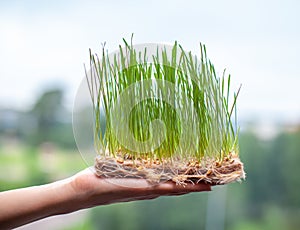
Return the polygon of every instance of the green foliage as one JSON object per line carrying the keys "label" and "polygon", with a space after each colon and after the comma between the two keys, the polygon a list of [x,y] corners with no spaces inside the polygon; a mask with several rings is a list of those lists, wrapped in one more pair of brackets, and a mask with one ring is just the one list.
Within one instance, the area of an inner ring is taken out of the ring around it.
{"label": "green foliage", "polygon": [[[272,160],[277,164],[273,164],[274,174],[272,182],[274,184],[272,188],[277,192],[276,197],[273,197],[273,199],[279,199],[280,202],[282,202],[282,205],[292,206],[299,209],[300,207],[300,195],[299,197],[300,185],[299,175],[300,171],[299,169],[300,155],[300,133],[299,131],[295,133],[286,133],[282,134],[276,139],[272,145],[271,151],[275,159]],[[284,194],[283,196],[280,194]]]}
{"label": "green foliage", "polygon": [[240,138],[240,151],[249,154],[241,154],[247,173],[247,179],[245,183],[229,185],[228,209],[230,210],[227,215],[228,229],[297,229],[300,224],[299,216],[300,210],[300,202],[299,195],[300,185],[299,180],[300,168],[298,167],[300,156],[300,142],[299,144],[300,131],[293,133],[284,132],[273,139],[269,140],[261,140],[250,132],[241,133]]}
{"label": "green foliage", "polygon": [[117,204],[104,207],[99,207],[92,210],[92,220],[94,225],[94,229],[128,229],[135,230],[144,229],[148,230],[153,229],[172,229],[176,230],[185,229],[205,229],[205,211],[207,195],[203,193],[200,197],[199,194],[189,194],[189,195],[178,197],[161,197],[152,201],[141,201],[129,203]]}
{"label": "green foliage", "polygon": [[71,175],[86,167],[80,155],[76,150],[68,151],[55,148],[51,150],[23,145],[10,145],[6,143],[2,147],[0,144],[0,191],[43,184],[52,182],[54,181]]}
{"label": "green foliage", "polygon": [[46,91],[37,99],[33,107],[26,115],[22,120],[23,134],[25,140],[33,146],[37,146],[45,142],[49,142],[54,143],[59,146],[65,148],[75,148],[75,143],[73,134],[72,129],[71,119],[71,115],[63,106],[62,102],[64,93],[62,89],[58,88],[54,88]]}
{"label": "green foliage", "polygon": [[[233,126],[232,118],[236,109],[236,102],[239,91],[234,95],[233,103],[229,106],[230,86],[230,76],[226,78],[224,73],[222,77],[218,79],[213,65],[207,58],[205,45],[200,45],[200,62],[190,52],[186,53],[181,46],[175,42],[170,55],[166,50],[157,48],[156,55],[152,55],[152,60],[148,60],[147,49],[142,52],[136,50],[134,46],[129,44],[124,40],[125,48],[120,47],[119,52],[111,58],[103,47],[101,59],[96,55],[90,54],[90,60],[91,72],[86,74],[94,109],[95,121],[95,139],[96,147],[101,154],[108,152],[113,155],[118,152],[130,153],[135,156],[144,155],[161,159],[168,159],[175,156],[200,160],[205,156],[217,157],[221,158],[233,151],[238,152],[237,127]],[[103,107],[106,118],[106,126],[104,136],[102,132],[100,111]],[[124,120],[128,122],[127,127],[114,127],[113,120]],[[127,111],[131,105],[128,121],[123,112],[113,114],[112,108],[118,107],[122,111]],[[144,144],[150,140],[149,148],[136,148],[140,143]],[[122,97],[128,96],[128,89],[134,92],[128,98],[120,103]],[[153,140],[161,137],[164,141],[157,146]],[[128,133],[132,134],[135,139],[128,140]],[[164,125],[159,124],[152,122],[158,120],[162,121]],[[131,142],[138,143],[133,147],[129,147],[125,144],[135,145]]]}

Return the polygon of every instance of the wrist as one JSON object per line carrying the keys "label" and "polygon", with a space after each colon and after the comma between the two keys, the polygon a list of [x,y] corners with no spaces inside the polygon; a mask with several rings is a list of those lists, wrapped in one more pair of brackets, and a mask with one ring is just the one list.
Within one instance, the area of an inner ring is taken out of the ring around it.
{"label": "wrist", "polygon": [[76,211],[80,209],[80,198],[79,194],[75,191],[72,184],[73,184],[73,177],[58,181],[48,185],[49,187],[45,189],[52,192],[51,193],[49,199],[53,199],[52,200],[49,206],[49,210],[50,216],[64,214],[70,213]]}

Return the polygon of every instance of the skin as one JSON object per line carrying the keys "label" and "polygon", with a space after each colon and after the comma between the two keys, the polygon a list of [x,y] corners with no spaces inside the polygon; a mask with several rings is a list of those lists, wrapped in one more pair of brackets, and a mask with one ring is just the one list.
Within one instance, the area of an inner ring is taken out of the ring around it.
{"label": "skin", "polygon": [[193,192],[211,191],[211,187],[206,184],[199,184],[195,185],[189,184],[185,186],[177,185],[172,182],[166,182],[153,186],[143,179],[135,179],[131,178],[125,179],[113,179],[101,178],[97,176],[90,169],[86,169],[69,178],[49,184],[7,191],[0,193],[0,225],[1,229],[10,229],[44,218],[51,216],[70,213],[79,210],[93,207],[101,205],[105,205],[114,203],[153,199],[162,196],[181,195]]}

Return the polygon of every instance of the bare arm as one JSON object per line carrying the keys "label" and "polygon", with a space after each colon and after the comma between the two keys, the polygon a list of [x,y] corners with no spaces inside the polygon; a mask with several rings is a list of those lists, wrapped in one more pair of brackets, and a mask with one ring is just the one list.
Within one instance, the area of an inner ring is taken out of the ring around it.
{"label": "bare arm", "polygon": [[[97,177],[89,168],[72,177],[49,184],[13,190],[0,193],[0,223],[1,229],[9,229],[47,217],[55,215],[64,214],[83,209],[100,205],[137,200],[150,199],[165,195],[179,195],[191,192],[210,191],[210,186],[205,184],[178,186],[171,182],[163,183],[156,186],[148,186],[148,181],[141,179],[106,179]],[[123,185],[122,187],[115,184],[113,180],[118,180],[116,184]]]}

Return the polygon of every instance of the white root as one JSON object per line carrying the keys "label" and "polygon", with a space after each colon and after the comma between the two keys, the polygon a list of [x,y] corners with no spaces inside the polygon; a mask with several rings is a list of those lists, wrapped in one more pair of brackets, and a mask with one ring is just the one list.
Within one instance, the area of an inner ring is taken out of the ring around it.
{"label": "white root", "polygon": [[127,159],[123,161],[118,158],[116,159],[112,157],[96,157],[95,169],[98,176],[110,178],[142,178],[147,179],[150,183],[155,184],[165,181],[172,181],[179,185],[185,186],[188,183],[196,184],[199,183],[206,183],[214,185],[223,184],[227,184],[236,181],[240,181],[245,178],[245,174],[242,162],[236,156],[230,160],[218,162],[212,159],[205,159],[202,163],[197,165],[188,163],[184,164],[181,162],[172,161],[172,163],[165,162],[158,164],[149,163],[143,160],[129,160]]}

